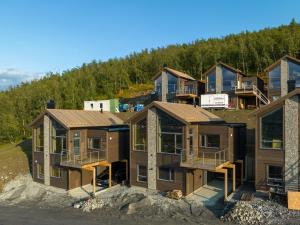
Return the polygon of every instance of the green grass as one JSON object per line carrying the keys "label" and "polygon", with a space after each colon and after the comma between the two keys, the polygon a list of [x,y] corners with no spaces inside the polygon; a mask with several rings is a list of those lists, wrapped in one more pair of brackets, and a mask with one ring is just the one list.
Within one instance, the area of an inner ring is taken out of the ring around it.
{"label": "green grass", "polygon": [[31,139],[26,140],[18,142],[19,143],[11,144],[0,144],[0,192],[1,192],[5,184],[16,177],[17,175],[22,174],[26,174],[30,172],[31,164],[31,158],[32,160],[31,153]]}
{"label": "green grass", "polygon": [[216,115],[223,119],[227,122],[232,123],[245,123],[247,124],[247,128],[255,128],[255,121],[256,121],[255,117],[250,114],[255,111],[251,110],[231,110],[233,111],[225,110],[227,111],[219,110],[212,110],[211,112]]}

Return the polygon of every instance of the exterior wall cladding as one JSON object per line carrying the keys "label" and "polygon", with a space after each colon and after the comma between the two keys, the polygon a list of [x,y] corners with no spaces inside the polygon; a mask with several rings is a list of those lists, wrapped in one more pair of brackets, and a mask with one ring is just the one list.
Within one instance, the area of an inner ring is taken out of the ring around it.
{"label": "exterior wall cladding", "polygon": [[[33,181],[68,190],[92,183],[93,176],[92,171],[85,170],[77,168],[65,167],[60,167],[60,162],[61,158],[59,153],[51,153],[50,133],[50,129],[52,118],[46,119],[46,123],[44,123],[44,119],[42,119],[36,123],[33,127],[32,161],[32,167]],[[107,154],[107,161],[110,163],[117,162],[123,159],[128,159],[129,145],[128,141],[129,139],[129,134],[128,130],[122,131],[110,131],[98,129],[81,128],[79,129],[69,129],[67,132],[67,151],[71,150],[72,143],[71,138],[75,130],[80,132],[81,139],[80,141],[81,149],[86,150],[87,142],[87,137],[100,137],[109,142],[104,147],[109,154]],[[36,128],[42,125],[44,128],[44,140],[48,139],[49,141],[47,145],[44,144],[44,151],[36,151]],[[51,167],[60,168],[60,177],[55,177],[51,176]],[[38,166],[44,168],[44,176],[38,176]],[[45,157],[47,153],[49,157]],[[46,182],[46,175],[48,180]]]}
{"label": "exterior wall cladding", "polygon": [[[179,154],[162,153],[158,151],[158,146],[157,146],[159,134],[157,132],[158,121],[155,114],[158,110],[150,108],[132,121],[130,125],[130,135],[131,139],[130,148],[130,184],[134,186],[138,186],[151,189],[155,189],[159,191],[180,190],[182,191],[184,195],[188,195],[202,186],[207,183],[207,170],[180,167],[181,159],[181,155]],[[229,161],[233,162],[239,159],[244,159],[245,157],[244,152],[242,152],[245,139],[245,126],[239,127],[231,127],[224,123],[222,124],[200,124],[190,125],[189,127],[195,131],[194,137],[199,136],[201,134],[220,134],[220,149],[227,149],[227,152]],[[147,131],[152,133],[147,135],[146,143],[147,149],[143,151],[134,150],[134,131],[136,122],[140,121],[145,118],[147,118]],[[158,169],[160,167],[168,168],[174,170],[174,181],[159,180]],[[138,165],[147,167],[148,174],[147,181],[138,181],[137,177],[138,173],[137,168]],[[188,135],[189,137],[189,128],[185,125],[183,128],[183,148],[186,149],[189,144]],[[203,152],[208,152],[213,150],[203,148],[199,153],[200,157]],[[193,146],[197,148],[199,144],[198,138],[195,138]],[[236,173],[240,174],[239,167]]]}
{"label": "exterior wall cladding", "polygon": [[[256,148],[256,166],[255,173],[256,177],[255,180],[256,190],[268,190],[267,178],[268,174],[267,167],[269,165],[275,166],[279,166],[283,168],[283,178],[285,191],[300,191],[299,174],[300,169],[299,158],[300,149],[299,146],[299,137],[300,139],[299,125],[300,119],[299,114],[300,112],[299,95],[294,95],[293,97],[287,98],[279,104],[270,107],[262,113],[257,115],[257,125]],[[261,129],[260,122],[261,118],[277,109],[281,108],[282,106],[284,110],[283,117],[283,150],[273,149],[265,149],[260,146]]]}

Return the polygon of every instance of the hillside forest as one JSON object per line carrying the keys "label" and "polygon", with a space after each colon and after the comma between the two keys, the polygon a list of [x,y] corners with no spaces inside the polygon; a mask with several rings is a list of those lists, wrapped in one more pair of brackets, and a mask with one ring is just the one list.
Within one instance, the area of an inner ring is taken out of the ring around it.
{"label": "hillside forest", "polygon": [[230,34],[222,38],[199,39],[191,43],[171,45],[162,48],[146,49],[140,52],[134,52],[123,58],[114,58],[104,62],[94,60],[89,63],[85,63],[79,67],[68,70],[58,74],[54,73],[47,74],[41,79],[21,84],[0,93],[0,142],[12,142],[31,136],[31,130],[27,125],[44,109],[48,99],[53,99],[56,103],[57,108],[78,109],[83,108],[83,101],[119,97],[129,96],[153,87],[151,79],[165,64],[172,68],[185,72],[202,81],[202,74],[216,62],[221,61],[241,70],[248,75],[258,75],[266,81],[265,67],[287,54],[300,59],[300,24],[293,19],[290,24],[272,28],[267,28],[253,32],[244,31],[238,34]]}

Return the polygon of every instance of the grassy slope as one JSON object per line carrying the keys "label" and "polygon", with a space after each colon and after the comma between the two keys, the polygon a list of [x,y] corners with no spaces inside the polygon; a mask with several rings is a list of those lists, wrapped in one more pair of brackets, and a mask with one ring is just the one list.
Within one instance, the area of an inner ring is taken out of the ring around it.
{"label": "grassy slope", "polygon": [[30,139],[14,144],[0,144],[0,192],[1,192],[5,184],[16,177],[17,175],[21,174],[25,174],[29,172],[31,167],[29,166],[31,163],[31,141]]}
{"label": "grassy slope", "polygon": [[217,110],[213,111],[210,111],[214,114],[220,117],[226,121],[226,122],[239,123],[245,123],[247,124],[247,128],[251,128],[249,129],[255,128],[255,117],[250,115],[250,114],[255,111],[251,110],[240,110],[226,111]]}

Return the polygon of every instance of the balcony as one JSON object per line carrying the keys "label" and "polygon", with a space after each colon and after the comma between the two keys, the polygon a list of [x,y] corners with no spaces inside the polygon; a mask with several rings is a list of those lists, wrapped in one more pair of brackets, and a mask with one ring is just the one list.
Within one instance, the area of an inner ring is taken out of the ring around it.
{"label": "balcony", "polygon": [[81,152],[79,155],[72,153],[74,152],[65,151],[61,152],[61,156],[60,163],[61,166],[77,168],[82,168],[82,166],[89,164],[106,160],[106,151],[100,150],[89,150],[85,152]]}
{"label": "balcony", "polygon": [[186,86],[185,87],[179,88],[176,90],[176,95],[177,97],[184,96],[196,97],[197,95],[197,89],[195,88],[193,88]]}
{"label": "balcony", "polygon": [[182,167],[198,169],[211,170],[215,170],[222,166],[223,164],[227,162],[226,157],[226,150],[222,150],[214,152],[201,152],[197,155],[194,155],[195,150],[190,153],[185,150],[183,150],[181,154],[181,161],[180,166]]}

